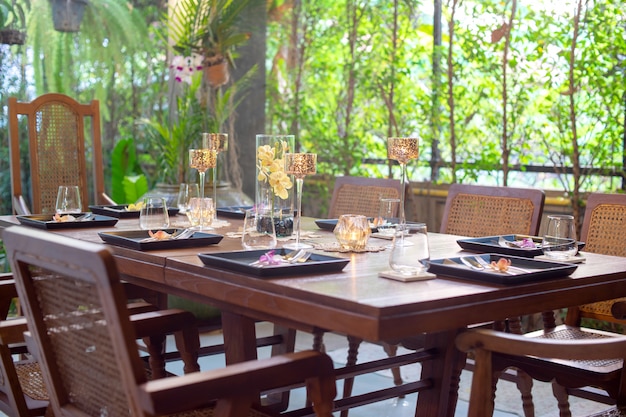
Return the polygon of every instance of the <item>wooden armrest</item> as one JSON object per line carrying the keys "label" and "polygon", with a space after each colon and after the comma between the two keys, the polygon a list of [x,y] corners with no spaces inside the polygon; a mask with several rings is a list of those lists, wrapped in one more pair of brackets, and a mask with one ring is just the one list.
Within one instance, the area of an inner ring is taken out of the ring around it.
{"label": "wooden armrest", "polygon": [[166,310],[159,310],[130,315],[130,319],[135,329],[136,335],[140,338],[150,336],[157,334],[165,334],[174,332],[180,330],[184,327],[187,328],[191,327],[195,328],[195,316],[188,311],[176,309],[170,309]]}
{"label": "wooden armrest", "polygon": [[9,272],[10,273],[0,273],[0,281],[12,280],[13,278],[13,274]]}
{"label": "wooden armrest", "polygon": [[109,196],[105,193],[103,193],[100,196],[100,200],[102,201],[98,204],[113,205],[117,205],[117,203]]}
{"label": "wooden armrest", "polygon": [[[141,407],[151,415],[171,414],[204,407],[212,400],[221,398],[246,397],[257,395],[261,391],[282,387],[305,381],[314,392],[311,397],[315,406],[321,402],[331,405],[336,393],[334,369],[332,362],[327,355],[314,351],[305,351],[272,357],[268,359],[250,361],[229,365],[220,369],[189,374],[179,377],[150,381],[139,387],[139,402]],[[212,398],[207,398],[207,393],[211,393]]]}
{"label": "wooden armrest", "polygon": [[13,197],[13,201],[14,211],[15,211],[17,215],[28,215],[32,214],[25,201],[22,195],[14,195]]}
{"label": "wooden armrest", "polygon": [[28,331],[26,319],[22,317],[15,319],[0,321],[0,344],[5,345],[15,344],[24,342],[24,332]]}
{"label": "wooden armrest", "polygon": [[626,337],[618,336],[611,338],[595,339],[561,340],[525,337],[526,336],[484,329],[468,330],[456,337],[456,345],[459,350],[466,352],[477,350],[482,350],[520,356],[527,355],[548,358],[591,360],[597,359],[622,358],[626,357]]}

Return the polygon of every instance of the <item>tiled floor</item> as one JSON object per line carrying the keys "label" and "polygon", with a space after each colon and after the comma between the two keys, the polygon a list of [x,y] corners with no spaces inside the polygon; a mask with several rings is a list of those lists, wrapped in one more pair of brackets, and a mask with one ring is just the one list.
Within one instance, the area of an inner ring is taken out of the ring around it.
{"label": "tiled floor", "polygon": [[[349,417],[405,417],[414,416],[417,393],[402,399],[393,399],[356,408],[350,410]],[[497,393],[495,417],[504,417],[523,416],[519,394],[513,383],[500,380]],[[558,417],[558,411],[549,384],[535,382],[533,392],[537,417]],[[384,371],[360,376],[356,378],[353,392],[357,394],[392,386],[392,380]],[[345,356],[344,351],[347,347],[346,337],[332,334],[326,334],[324,340],[327,351],[339,365]],[[607,406],[571,397],[571,409],[573,417],[586,416],[607,407]],[[467,401],[471,377],[471,373],[464,370],[461,379],[460,399],[457,404],[455,417],[463,417],[467,415]],[[224,359],[222,355],[201,358],[201,369],[205,370],[224,366]],[[299,333],[296,339],[296,350],[309,349],[312,345],[311,334]],[[305,396],[304,389],[294,391],[291,397],[291,408],[300,408],[304,402]],[[221,333],[203,335],[203,344],[211,344],[221,340]],[[270,334],[272,327],[267,323],[259,323],[256,330],[259,335]],[[416,370],[409,367],[402,367],[403,378],[410,379],[416,376]],[[269,348],[262,348],[259,353],[260,358],[269,355]],[[370,345],[369,351],[382,352],[382,348]],[[180,369],[176,368],[177,364],[171,364],[172,372],[181,373]],[[367,347],[362,346],[360,352],[367,357]],[[337,385],[338,393],[342,390],[341,382]]]}

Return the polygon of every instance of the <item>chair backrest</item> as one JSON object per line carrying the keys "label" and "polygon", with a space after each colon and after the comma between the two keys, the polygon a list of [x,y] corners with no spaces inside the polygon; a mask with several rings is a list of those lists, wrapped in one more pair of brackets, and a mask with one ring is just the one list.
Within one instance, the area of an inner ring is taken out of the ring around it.
{"label": "chair backrest", "polygon": [[355,214],[364,215],[368,217],[377,217],[379,213],[380,203],[380,198],[399,198],[402,191],[402,186],[400,180],[373,178],[344,176],[336,178],[332,197],[329,209],[328,218],[337,218],[343,214]]}
{"label": "chair backrest", "polygon": [[581,234],[581,241],[585,242],[584,251],[617,256],[626,256],[626,194],[613,194],[593,193],[588,196],[583,223]]}
{"label": "chair backrest", "polygon": [[[580,239],[585,243],[584,251],[626,257],[626,194],[616,194],[592,193],[588,196]],[[580,318],[590,318],[625,325],[624,320],[616,319],[611,312],[612,306],[616,301],[626,300],[626,298],[593,303],[569,308],[566,323],[572,325],[580,325]]]}
{"label": "chair backrest", "polygon": [[37,349],[34,353],[40,364],[55,415],[108,415],[117,416],[142,414],[132,397],[138,384],[145,382],[146,374],[136,346],[134,330],[130,323],[124,293],[111,252],[103,245],[80,241],[24,227],[12,227],[4,231],[3,238],[15,275],[20,301]]}
{"label": "chair backrest", "polygon": [[441,225],[440,232],[471,237],[508,234],[538,235],[545,198],[545,194],[542,190],[521,188],[452,184],[449,189]]}
{"label": "chair backrest", "polygon": [[[81,191],[81,199],[84,212],[89,204],[88,190],[93,188],[94,204],[104,204],[110,202],[104,197],[104,178],[100,132],[100,122],[99,103],[95,100],[88,104],[81,104],[66,95],[52,93],[43,95],[31,102],[18,102],[16,97],[10,97],[8,102],[11,170],[13,203],[13,209],[16,214],[43,213],[54,212],[57,193],[59,185],[78,185]],[[20,150],[19,120],[18,115],[24,115],[28,121],[28,155],[24,149]],[[24,189],[30,180],[30,208],[26,202]],[[30,176],[23,172],[22,163],[25,159],[30,161]],[[90,119],[90,141],[85,136],[86,119]],[[91,170],[88,165],[89,160],[93,161]]]}

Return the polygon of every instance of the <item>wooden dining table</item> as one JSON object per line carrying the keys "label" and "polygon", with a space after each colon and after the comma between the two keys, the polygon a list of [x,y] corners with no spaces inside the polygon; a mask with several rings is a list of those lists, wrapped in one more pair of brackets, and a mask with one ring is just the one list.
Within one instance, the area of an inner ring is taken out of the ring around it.
{"label": "wooden dining table", "polygon": [[[421,381],[413,383],[411,390],[419,392],[415,416],[454,416],[459,377],[466,358],[454,347],[455,336],[468,326],[587,303],[626,296],[626,262],[624,258],[589,253],[585,253],[586,260],[570,275],[511,285],[493,284],[439,275],[432,279],[412,282],[402,282],[379,277],[379,272],[389,269],[389,249],[362,253],[314,252],[347,259],[349,263],[341,271],[319,272],[272,277],[260,277],[226,268],[205,265],[197,254],[242,251],[240,239],[228,236],[228,232],[237,232],[241,226],[241,220],[229,218],[230,226],[210,232],[226,235],[219,244],[197,248],[142,251],[110,245],[123,278],[142,287],[207,303],[221,308],[227,363],[256,358],[255,320],[267,320],[290,328],[308,331],[319,329],[340,333],[368,341],[402,343],[411,348],[411,341],[418,337],[423,356]],[[429,233],[431,259],[451,258],[464,253],[457,243],[459,236]],[[139,229],[137,219],[120,220],[114,227],[58,230],[53,232],[87,241],[102,242],[97,232]],[[303,229],[314,233],[303,238],[318,244],[335,242],[331,232],[317,229],[312,219],[303,219]],[[0,216],[0,229],[18,223],[16,216]],[[385,246],[389,241],[371,238],[370,246]],[[363,395],[362,404],[369,399]]]}

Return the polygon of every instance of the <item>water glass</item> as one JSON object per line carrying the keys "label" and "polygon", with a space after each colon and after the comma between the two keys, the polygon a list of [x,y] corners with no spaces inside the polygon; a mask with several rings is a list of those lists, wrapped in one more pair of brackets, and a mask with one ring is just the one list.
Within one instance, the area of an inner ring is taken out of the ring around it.
{"label": "water glass", "polygon": [[191,225],[200,229],[207,229],[212,223],[215,210],[213,200],[212,198],[204,198],[194,197],[189,200],[189,206],[186,214]]}
{"label": "water glass", "polygon": [[139,221],[141,230],[160,230],[169,228],[170,222],[165,198],[159,197],[144,197],[142,208],[141,206]]}
{"label": "water glass", "polygon": [[542,248],[544,255],[551,259],[565,261],[576,255],[578,250],[575,226],[574,217],[570,215],[547,215],[548,222],[546,231],[542,243]]}
{"label": "water glass", "polygon": [[267,209],[254,208],[246,210],[242,236],[242,245],[244,249],[249,250],[272,249],[276,247],[277,243],[274,220],[272,211]]}
{"label": "water glass", "polygon": [[79,186],[73,186],[63,185],[58,187],[58,191],[55,210],[57,211],[55,212],[61,214],[74,213],[82,213],[82,207]]}
{"label": "water glass", "polygon": [[396,228],[390,253],[389,262],[391,269],[403,275],[411,276],[423,273],[427,269],[430,256],[427,229],[425,223],[410,223],[412,224],[398,225]]}
{"label": "water glass", "polygon": [[382,198],[380,201],[380,205],[377,225],[376,226],[379,234],[390,237],[394,236],[397,224],[399,223],[399,216],[400,199],[396,198]]}
{"label": "water glass", "polygon": [[199,196],[199,188],[198,184],[194,183],[181,183],[179,189],[177,201],[177,205],[181,214],[185,214],[189,210],[190,200]]}

